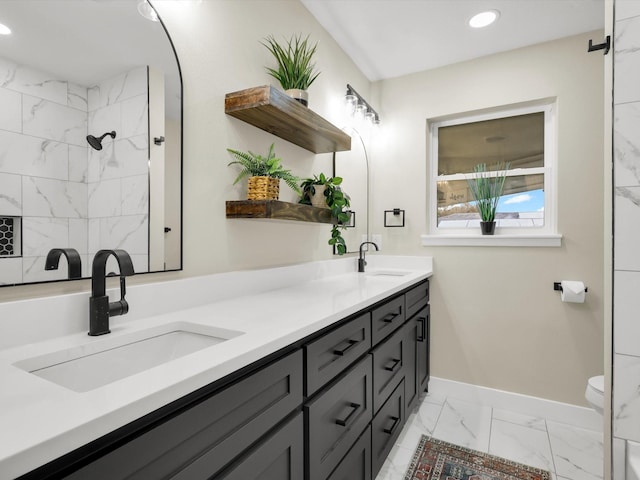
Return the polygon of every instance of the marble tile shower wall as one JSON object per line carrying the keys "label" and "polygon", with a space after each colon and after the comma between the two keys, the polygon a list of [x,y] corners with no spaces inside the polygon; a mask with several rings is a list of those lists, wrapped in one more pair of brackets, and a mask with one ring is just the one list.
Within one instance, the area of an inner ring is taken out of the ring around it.
{"label": "marble tile shower wall", "polygon": [[147,67],[140,67],[129,72],[104,81],[88,90],[88,132],[97,136],[109,131],[116,131],[116,139],[106,137],[102,151],[89,150],[87,178],[88,186],[88,252],[91,258],[98,250],[105,248],[123,248],[131,254],[136,272],[148,271],[148,213],[149,209],[148,144],[148,90]]}
{"label": "marble tile shower wall", "polygon": [[[615,1],[614,76],[614,178],[615,185],[614,216],[615,220],[614,235],[614,356],[613,429],[614,441],[618,444],[624,440],[640,441],[640,324],[637,313],[640,309],[640,300],[637,294],[640,289],[640,200],[640,99],[640,2]],[[615,469],[613,478],[625,478],[622,469]]]}
{"label": "marble tile shower wall", "polygon": [[[138,256],[134,259],[138,272],[147,267],[147,208],[148,202],[146,170],[147,132],[147,93],[146,68],[138,69],[89,89],[22,65],[0,58],[0,197],[0,216],[22,217],[21,256],[0,257],[0,285],[66,278],[66,269],[44,272],[44,259],[51,246],[75,247],[82,255],[84,274],[88,275],[91,255],[100,248],[128,248]],[[119,145],[102,150],[106,155],[96,156],[90,152],[85,138],[88,131],[97,134],[94,129],[117,130]]]}

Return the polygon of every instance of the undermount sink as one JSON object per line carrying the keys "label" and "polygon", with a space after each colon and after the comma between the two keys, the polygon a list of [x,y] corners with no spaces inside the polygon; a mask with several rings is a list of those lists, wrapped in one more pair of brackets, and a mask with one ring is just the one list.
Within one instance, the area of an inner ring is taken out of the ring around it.
{"label": "undermount sink", "polygon": [[86,392],[212,346],[216,345],[243,334],[243,332],[212,327],[186,322],[175,322],[120,336],[111,334],[75,347],[19,361],[14,366],[76,392]]}
{"label": "undermount sink", "polygon": [[372,270],[374,271],[367,272],[366,275],[369,276],[379,276],[398,277],[405,276],[412,272],[409,271],[399,270]]}

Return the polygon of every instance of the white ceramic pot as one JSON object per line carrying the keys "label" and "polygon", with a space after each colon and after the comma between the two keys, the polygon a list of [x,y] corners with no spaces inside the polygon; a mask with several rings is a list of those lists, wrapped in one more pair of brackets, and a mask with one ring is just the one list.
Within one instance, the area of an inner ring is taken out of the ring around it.
{"label": "white ceramic pot", "polygon": [[290,89],[285,91],[286,94],[302,104],[302,105],[307,106],[308,106],[308,92],[304,90],[296,89]]}

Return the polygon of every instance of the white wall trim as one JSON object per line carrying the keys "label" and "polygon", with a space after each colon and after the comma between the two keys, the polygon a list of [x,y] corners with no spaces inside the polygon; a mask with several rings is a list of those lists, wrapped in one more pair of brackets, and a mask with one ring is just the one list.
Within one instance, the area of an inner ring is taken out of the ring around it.
{"label": "white wall trim", "polygon": [[599,432],[603,432],[603,417],[597,414],[593,409],[536,397],[484,387],[431,376],[429,383],[429,392],[439,396],[443,395],[466,399],[482,404],[528,415],[543,418],[577,427]]}
{"label": "white wall trim", "polygon": [[477,246],[528,247],[560,247],[562,242],[562,234],[533,235],[484,235],[462,234],[436,235],[423,234],[421,237],[421,246]]}

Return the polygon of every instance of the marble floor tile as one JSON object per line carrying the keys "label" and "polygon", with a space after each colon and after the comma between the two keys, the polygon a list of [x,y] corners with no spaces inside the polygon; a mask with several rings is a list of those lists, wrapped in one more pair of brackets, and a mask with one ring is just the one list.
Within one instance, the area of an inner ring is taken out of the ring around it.
{"label": "marble floor tile", "polygon": [[492,424],[489,451],[490,454],[504,458],[527,465],[539,468],[553,472],[555,471],[552,454],[546,429],[542,430],[539,429],[499,420],[494,420]]}
{"label": "marble floor tile", "polygon": [[540,430],[546,431],[545,419],[503,409],[495,408],[493,410],[493,420],[499,420],[515,424]]}
{"label": "marble floor tile", "polygon": [[551,421],[546,421],[557,475],[575,480],[597,480],[603,478],[603,438],[601,433],[591,431]]}
{"label": "marble floor tile", "polygon": [[408,417],[405,427],[399,436],[396,444],[402,447],[410,449],[414,449],[419,442],[422,435],[433,436],[434,431],[440,415],[443,405],[435,403],[428,403],[425,399],[419,408]]}
{"label": "marble floor tile", "polygon": [[441,413],[433,433],[435,438],[457,444],[458,445],[484,452],[488,452],[491,427],[491,421],[492,411],[491,407],[477,404],[463,400],[448,398],[443,405]]}
{"label": "marble floor tile", "polygon": [[397,445],[393,447],[376,478],[376,480],[403,480],[406,472],[413,457],[417,443],[414,447],[410,449],[403,448]]}

